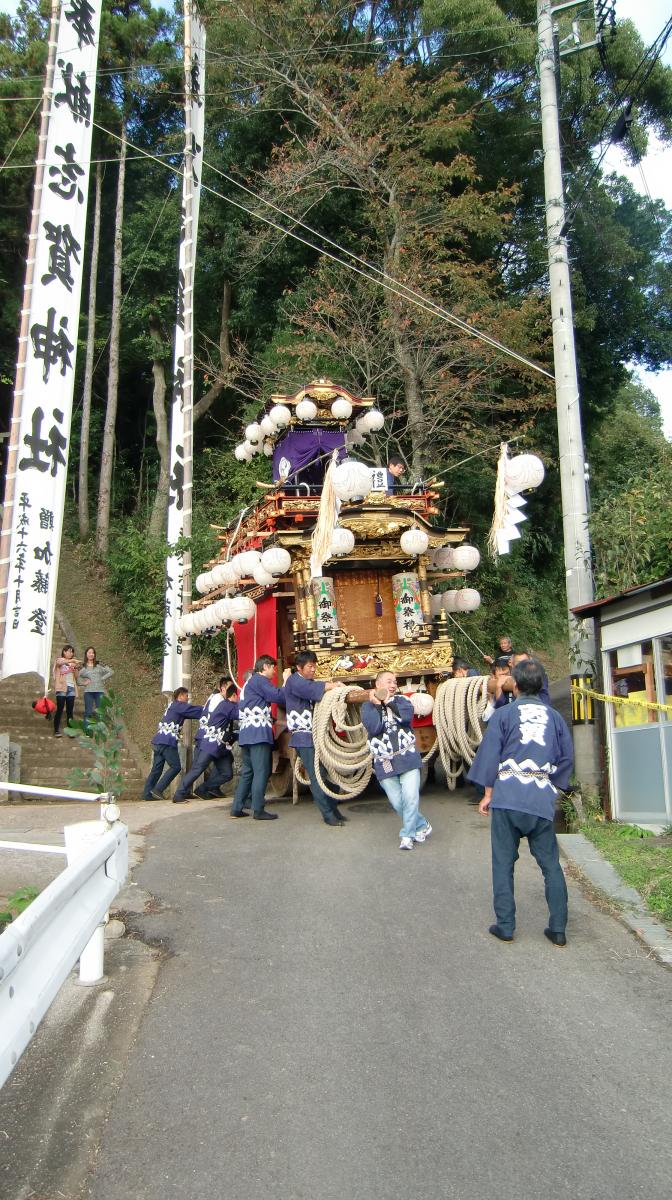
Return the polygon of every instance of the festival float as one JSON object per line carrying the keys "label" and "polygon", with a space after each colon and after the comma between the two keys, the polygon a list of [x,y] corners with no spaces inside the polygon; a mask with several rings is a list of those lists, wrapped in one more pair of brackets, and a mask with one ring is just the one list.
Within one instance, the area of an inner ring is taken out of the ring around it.
{"label": "festival float", "polygon": [[[371,397],[360,397],[322,378],[292,395],[274,395],[267,410],[245,428],[245,440],[234,449],[239,462],[263,455],[273,459],[273,484],[258,484],[264,495],[219,533],[221,551],[195,580],[199,598],[177,624],[182,637],[227,630],[229,673],[239,682],[262,653],[278,659],[278,680],[300,650],[313,650],[317,657],[316,679],[339,681],[344,687],[327,692],[316,710],[314,735],[321,781],[338,797],[359,795],[370,778],[370,758],[356,708],[381,669],[395,671],[401,691],[412,699],[417,743],[427,763],[439,752],[451,784],[480,741],[479,719],[487,700],[487,679],[460,680],[446,690],[453,666],[452,612],[465,613],[480,607],[479,592],[466,584],[466,574],[478,567],[480,552],[465,541],[468,529],[438,524],[440,490],[423,482],[389,488],[386,467],[372,467],[356,458],[357,447],[384,428],[384,418]],[[292,765],[283,712],[279,709],[272,789],[276,797],[288,793],[291,784]]]}

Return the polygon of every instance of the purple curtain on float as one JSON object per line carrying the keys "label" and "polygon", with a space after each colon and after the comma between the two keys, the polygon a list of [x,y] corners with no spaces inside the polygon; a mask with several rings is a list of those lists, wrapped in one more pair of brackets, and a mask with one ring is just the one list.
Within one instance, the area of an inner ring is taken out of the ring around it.
{"label": "purple curtain on float", "polygon": [[312,486],[321,485],[334,450],[338,450],[340,462],[345,455],[345,432],[316,428],[298,429],[291,430],[275,447],[273,457],[273,478],[275,482],[283,478],[287,479],[290,486],[306,483]]}

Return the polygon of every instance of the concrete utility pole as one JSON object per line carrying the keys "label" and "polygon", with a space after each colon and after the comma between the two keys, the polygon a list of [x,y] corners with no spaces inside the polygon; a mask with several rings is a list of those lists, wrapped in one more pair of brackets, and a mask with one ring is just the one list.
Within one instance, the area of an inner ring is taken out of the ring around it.
{"label": "concrete utility pole", "polygon": [[[190,540],[192,533],[193,463],[193,396],[194,374],[193,336],[194,270],[193,205],[194,176],[193,171],[192,100],[192,0],[184,0],[184,75],[185,79],[184,230],[185,241],[183,330],[184,334],[183,374],[184,465],[183,486],[183,537]],[[182,613],[189,613],[191,606],[192,578],[192,559],[191,548],[183,550],[182,563]],[[181,658],[182,672],[182,686],[191,689],[192,677],[192,638],[185,638]],[[191,756],[191,723],[187,722],[188,727],[186,739],[188,762]]]}
{"label": "concrete utility pole", "polygon": [[[579,6],[579,0],[552,5],[551,0],[537,0],[539,54],[538,58],[544,159],[545,202],[554,357],[565,565],[570,644],[570,668],[573,674],[591,677],[596,667],[596,649],[594,625],[591,620],[577,622],[571,612],[572,608],[594,600],[590,539],[588,529],[584,455],[575,349],[569,265],[565,232],[565,212],[560,148],[556,49],[554,41],[554,15]],[[596,788],[600,779],[599,734],[596,724],[573,724],[576,775],[582,786]]]}

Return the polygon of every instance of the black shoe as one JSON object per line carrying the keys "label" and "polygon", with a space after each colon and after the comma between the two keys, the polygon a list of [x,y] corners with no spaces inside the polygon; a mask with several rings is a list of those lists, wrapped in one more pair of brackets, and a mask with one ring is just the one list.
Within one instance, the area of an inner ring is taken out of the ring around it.
{"label": "black shoe", "polygon": [[258,820],[273,820],[278,819],[278,813],[271,813],[264,810],[260,810],[262,811],[253,813],[253,819]]}
{"label": "black shoe", "polygon": [[489,926],[489,933],[501,941],[510,943],[514,940],[512,935],[508,935],[503,932],[497,924]]}
{"label": "black shoe", "polygon": [[174,797],[172,802],[175,804],[182,803],[187,803],[192,798],[187,796],[183,797],[178,797]]}
{"label": "black shoe", "polygon": [[543,932],[544,934],[549,941],[554,945],[560,947],[566,946],[567,942],[566,935],[562,932],[555,932],[547,928]]}
{"label": "black shoe", "polygon": [[241,810],[240,812],[235,812],[231,811],[229,814],[230,818],[235,819],[249,816],[249,812],[245,810]]}
{"label": "black shoe", "polygon": [[154,789],[150,793],[152,799],[157,800],[163,801],[165,798],[163,794]]}
{"label": "black shoe", "polygon": [[210,793],[200,790],[200,789],[193,793],[193,798],[203,800],[207,800],[211,798]]}
{"label": "black shoe", "polygon": [[337,827],[343,826],[344,822],[343,820],[338,818],[335,814],[331,814],[333,815],[328,815],[323,818],[325,824],[330,826]]}
{"label": "black shoe", "polygon": [[332,814],[338,821],[342,823],[347,822],[348,819],[335,805],[332,810]]}

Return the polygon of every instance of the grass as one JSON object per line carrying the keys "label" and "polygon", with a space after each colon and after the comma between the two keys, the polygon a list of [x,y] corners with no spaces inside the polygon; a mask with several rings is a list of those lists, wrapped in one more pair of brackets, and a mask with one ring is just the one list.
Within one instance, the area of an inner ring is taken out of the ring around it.
{"label": "grass", "polygon": [[655,836],[634,826],[612,822],[587,821],[581,827],[581,831],[616,869],[625,883],[635,888],[642,896],[648,907],[667,927],[672,929],[672,837],[666,833],[660,836]]}

